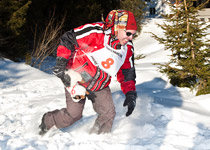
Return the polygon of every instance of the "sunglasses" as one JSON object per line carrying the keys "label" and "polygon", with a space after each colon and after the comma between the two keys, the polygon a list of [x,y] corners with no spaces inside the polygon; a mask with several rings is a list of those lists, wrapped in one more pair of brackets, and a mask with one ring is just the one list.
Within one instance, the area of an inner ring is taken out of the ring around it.
{"label": "sunglasses", "polygon": [[127,37],[128,35],[128,37],[132,35],[133,36],[137,35],[135,34],[137,33],[132,34],[131,32],[127,32],[125,29],[126,35]]}

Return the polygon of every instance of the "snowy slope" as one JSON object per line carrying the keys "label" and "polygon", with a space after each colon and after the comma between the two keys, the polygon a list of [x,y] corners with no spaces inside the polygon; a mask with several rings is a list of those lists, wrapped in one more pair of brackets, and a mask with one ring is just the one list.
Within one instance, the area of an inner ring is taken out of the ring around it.
{"label": "snowy slope", "polygon": [[65,99],[63,86],[60,80],[52,74],[47,74],[37,69],[31,67],[22,63],[15,63],[6,59],[0,61],[0,150],[94,150],[106,150],[110,149],[131,150],[210,150],[210,109],[209,95],[194,96],[187,88],[178,88],[173,86],[167,81],[167,77],[157,71],[157,67],[151,64],[155,62],[166,62],[170,53],[164,50],[163,45],[159,45],[158,42],[151,38],[147,32],[154,32],[161,35],[162,31],[156,27],[155,22],[162,22],[162,19],[152,19],[145,24],[141,35],[134,41],[135,47],[135,54],[145,54],[146,58],[136,61],[137,83],[136,81],[138,97],[136,108],[131,116],[125,117],[126,109],[122,106],[125,97],[120,90],[119,84],[114,79],[111,85],[112,93],[116,109],[116,116],[111,133],[99,135],[88,133],[93,125],[96,118],[96,114],[92,108],[91,102],[87,100],[83,114],[83,118],[70,127],[61,130],[53,129],[43,136],[38,135],[38,126],[44,112],[65,107]]}

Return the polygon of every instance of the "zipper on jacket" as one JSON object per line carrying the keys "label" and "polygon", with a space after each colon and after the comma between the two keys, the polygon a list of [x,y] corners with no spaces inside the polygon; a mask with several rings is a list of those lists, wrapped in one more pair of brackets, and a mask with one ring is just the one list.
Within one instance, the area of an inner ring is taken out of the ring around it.
{"label": "zipper on jacket", "polygon": [[77,71],[83,68],[87,65],[88,65],[88,62],[85,63],[81,66],[73,70]]}

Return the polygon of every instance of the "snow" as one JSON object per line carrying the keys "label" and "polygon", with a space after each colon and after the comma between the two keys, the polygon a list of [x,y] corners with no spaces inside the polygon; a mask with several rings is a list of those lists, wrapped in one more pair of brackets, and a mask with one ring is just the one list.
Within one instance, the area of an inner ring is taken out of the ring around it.
{"label": "snow", "polygon": [[119,83],[114,79],[110,85],[116,109],[116,115],[111,133],[98,135],[96,134],[88,134],[97,116],[93,110],[91,102],[87,100],[83,114],[83,118],[71,126],[60,130],[53,128],[44,136],[38,135],[38,129],[43,113],[56,109],[65,108],[65,98],[63,85],[59,79],[52,74],[46,73],[23,63],[16,63],[6,59],[0,59],[0,150],[100,150],[114,149],[127,150],[210,150],[210,106],[209,95],[204,95],[196,96],[187,88],[180,88],[172,86],[165,75],[161,74],[153,64],[167,62],[169,59],[170,52],[164,50],[164,46],[159,44],[152,38],[148,32],[153,32],[163,36],[162,31],[156,26],[155,22],[162,23],[163,19],[151,19],[146,22],[143,28],[141,35],[134,41],[135,47],[135,55],[143,54],[147,57],[135,61],[137,77],[136,84],[138,96],[137,101],[137,105],[132,115],[126,118],[125,114],[127,109],[123,107],[124,97],[120,89]]}

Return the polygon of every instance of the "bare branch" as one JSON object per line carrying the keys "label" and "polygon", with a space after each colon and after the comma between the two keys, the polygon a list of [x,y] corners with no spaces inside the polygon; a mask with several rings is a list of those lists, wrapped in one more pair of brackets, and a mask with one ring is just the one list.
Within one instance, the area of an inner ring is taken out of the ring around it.
{"label": "bare branch", "polygon": [[56,22],[56,20],[54,17],[54,11],[42,35],[40,36],[38,41],[37,42],[36,38],[37,31],[35,31],[34,36],[34,49],[32,55],[35,59],[33,63],[32,62],[32,66],[38,65],[39,69],[44,60],[45,60],[47,56],[51,55],[56,49],[59,43],[60,33],[62,28],[65,21],[65,15],[60,22]]}

